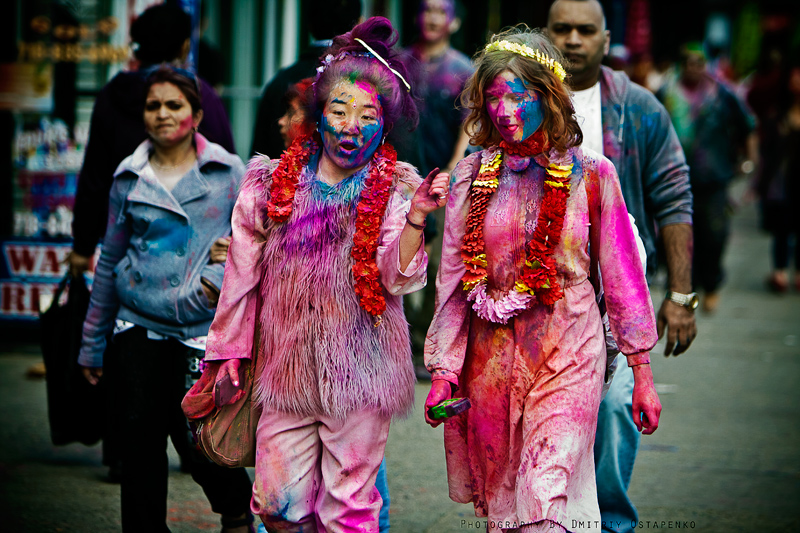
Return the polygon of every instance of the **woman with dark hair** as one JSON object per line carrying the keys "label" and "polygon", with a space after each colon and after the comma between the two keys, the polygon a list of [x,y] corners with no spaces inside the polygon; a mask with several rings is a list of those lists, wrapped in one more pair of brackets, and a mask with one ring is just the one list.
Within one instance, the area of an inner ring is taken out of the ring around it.
{"label": "woman with dark hair", "polygon": [[416,112],[404,68],[393,48],[398,36],[387,19],[375,16],[335,39],[318,69],[312,105],[318,131],[296,139],[278,161],[259,155],[251,161],[233,217],[233,234],[217,314],[210,330],[207,361],[218,361],[217,380],[228,374],[236,385],[242,359],[249,359],[255,342],[259,350],[254,380],[254,396],[262,411],[257,427],[256,472],[251,508],[271,531],[311,531],[346,532],[377,531],[381,497],[374,486],[392,418],[406,416],[412,406],[415,379],[401,295],[425,286],[427,260],[421,235],[426,215],[445,204],[448,175],[431,173],[422,183],[412,167],[396,160],[395,150],[383,140],[401,114],[415,122]]}
{"label": "woman with dark hair", "polygon": [[[630,222],[613,165],[601,155],[580,146],[583,136],[575,120],[559,52],[542,32],[520,27],[495,36],[476,59],[476,72],[467,84],[462,100],[471,112],[467,121],[473,144],[487,147],[461,161],[453,171],[437,286],[437,309],[426,341],[425,360],[433,379],[426,408],[457,395],[470,398],[473,408],[445,422],[444,434],[450,496],[454,501],[474,504],[477,517],[487,517],[488,531],[599,531],[600,519],[594,477],[593,442],[606,365],[604,334],[590,273],[600,267],[612,330],[636,377],[632,412],[638,428],[649,434],[657,428],[660,409],[649,366],[649,351],[657,341],[654,314]],[[434,427],[442,421],[426,414],[427,422]]]}
{"label": "woman with dark hair", "polygon": [[209,262],[212,242],[230,233],[230,220],[244,168],[240,159],[196,132],[203,116],[196,77],[185,71],[164,66],[154,71],[145,81],[144,125],[149,137],[117,169],[110,194],[107,230],[96,272],[79,360],[87,380],[96,385],[103,374],[103,357],[107,337],[113,330],[118,372],[114,385],[119,399],[122,467],[121,492],[122,527],[124,531],[166,531],[168,469],[165,438],[169,436],[195,481],[203,487],[214,511],[222,515],[223,532],[250,531],[252,520],[248,507],[251,480],[244,469],[226,469],[210,462],[194,450],[189,427],[179,404],[194,379],[198,378],[206,339],[222,280],[224,264]]}

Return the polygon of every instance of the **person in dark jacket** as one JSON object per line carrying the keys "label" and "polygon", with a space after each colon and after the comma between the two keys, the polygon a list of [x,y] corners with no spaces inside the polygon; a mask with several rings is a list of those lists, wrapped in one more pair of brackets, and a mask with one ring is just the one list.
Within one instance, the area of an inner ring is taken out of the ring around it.
{"label": "person in dark jacket", "polygon": [[[105,232],[108,212],[108,197],[115,171],[120,162],[148,137],[142,125],[145,78],[151,68],[162,63],[182,64],[188,55],[191,31],[191,18],[180,8],[170,4],[159,4],[144,11],[131,26],[130,35],[139,69],[120,72],[102,88],[96,99],[92,114],[88,143],[78,183],[74,209],[73,229],[73,248],[69,258],[70,270],[74,276],[87,270],[98,243]],[[220,98],[210,85],[201,79],[199,83],[204,116],[198,132],[232,153],[236,152],[229,121]]]}
{"label": "person in dark jacket", "polygon": [[254,129],[251,151],[251,156],[260,153],[275,159],[279,158],[284,150],[284,144],[277,121],[287,112],[288,105],[285,96],[290,86],[307,77],[314,76],[319,57],[330,45],[335,36],[348,32],[358,21],[361,15],[362,0],[311,0],[307,18],[311,35],[314,40],[301,54],[298,60],[293,64],[280,70],[267,85],[260,100]]}

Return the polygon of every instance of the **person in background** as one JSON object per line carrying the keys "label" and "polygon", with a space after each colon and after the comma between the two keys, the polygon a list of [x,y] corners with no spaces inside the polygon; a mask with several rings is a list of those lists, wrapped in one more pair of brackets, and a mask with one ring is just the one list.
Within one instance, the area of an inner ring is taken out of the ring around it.
{"label": "person in background", "polygon": [[399,162],[385,135],[402,115],[414,124],[417,115],[405,69],[393,47],[398,35],[387,19],[375,16],[332,41],[313,85],[312,115],[319,127],[312,135],[297,138],[277,161],[261,155],[252,159],[233,217],[233,232],[218,310],[210,331],[207,360],[216,365],[217,382],[228,374],[236,386],[241,359],[249,358],[255,341],[260,349],[254,379],[254,395],[262,410],[257,426],[256,476],[251,506],[271,532],[328,531],[332,533],[374,531],[378,528],[381,497],[375,486],[392,418],[406,415],[412,407],[414,382],[407,325],[399,296],[425,286],[427,260],[422,234],[426,214],[445,205],[448,174],[431,172],[422,183],[412,166]]}
{"label": "person in background", "polygon": [[[417,38],[407,50],[409,69],[413,72],[415,92],[421,116],[425,117],[405,144],[401,141],[399,151],[407,144],[414,150],[405,149],[407,160],[422,169],[439,168],[448,173],[463,157],[469,145],[469,137],[462,126],[466,115],[459,107],[458,98],[467,80],[474,70],[468,57],[451,46],[451,36],[458,31],[462,20],[456,15],[456,0],[422,0],[419,4],[416,22]],[[422,354],[425,336],[433,314],[436,283],[430,282],[423,291],[409,295],[405,302],[413,311],[408,316],[411,327],[413,350],[421,372],[427,374],[422,367]],[[426,222],[426,243],[432,253],[431,244],[438,235],[439,222],[431,214]],[[431,265],[434,269],[439,264],[434,254]],[[401,127],[397,133],[402,136],[404,132]]]}
{"label": "person in background", "polygon": [[278,120],[279,132],[284,143],[284,147],[287,149],[296,138],[313,133],[314,125],[313,121],[309,120],[307,108],[311,107],[311,101],[313,97],[312,85],[314,80],[310,77],[303,79],[289,87],[286,95],[287,107],[286,113]]}
{"label": "person in background", "polygon": [[664,85],[657,95],[669,113],[689,164],[692,193],[694,197],[693,236],[695,253],[692,268],[694,289],[704,291],[701,308],[710,313],[717,309],[720,299],[719,290],[724,278],[722,260],[730,229],[730,206],[727,188],[739,169],[737,163],[741,152],[746,152],[747,165],[742,168],[755,167],[758,160],[757,148],[758,140],[754,130],[755,120],[742,101],[726,86],[707,73],[705,54],[700,43],[690,43],[684,46],[678,77]]}
{"label": "person in background", "polygon": [[[759,123],[760,139],[760,166],[754,185],[761,202],[762,225],[772,236],[772,270],[767,280],[768,288],[777,293],[786,293],[790,286],[789,268],[793,258],[795,271],[793,280],[794,290],[800,291],[800,218],[797,208],[800,203],[800,65],[784,65],[777,77],[776,89],[768,107],[762,107],[766,112],[761,114]],[[749,100],[761,99],[767,105],[764,90],[753,89],[748,96]]]}
{"label": "person in background", "polygon": [[[689,172],[682,149],[665,109],[651,93],[630,81],[626,74],[600,65],[609,48],[610,36],[601,4],[595,0],[560,0],[552,4],[548,17],[548,34],[567,59],[575,109],[583,134],[583,145],[603,154],[613,162],[618,174],[627,209],[634,217],[645,247],[649,274],[653,274],[657,266],[657,235],[663,241],[670,296],[661,303],[657,321],[659,338],[666,332],[666,354],[678,355],[688,349],[697,333],[691,293],[692,221],[692,195],[689,180]],[[598,497],[604,530],[629,532],[638,520],[637,511],[627,494],[640,439],[631,411],[634,376],[627,366],[618,363],[608,393],[600,404],[594,449]]]}
{"label": "person in background", "polygon": [[149,137],[117,167],[109,198],[108,226],[97,268],[78,361],[88,381],[96,385],[103,374],[103,359],[108,335],[114,332],[119,371],[115,386],[119,388],[122,463],[121,504],[123,532],[167,531],[168,458],[165,445],[168,435],[195,480],[204,489],[214,511],[222,515],[223,533],[252,531],[252,516],[249,512],[250,480],[244,468],[228,469],[212,463],[194,448],[188,423],[181,409],[181,400],[200,372],[205,341],[221,286],[224,264],[210,262],[211,243],[231,232],[230,222],[244,168],[240,159],[196,132],[204,116],[196,78],[186,70],[162,66],[150,74],[144,83],[144,128]]}
{"label": "person in background", "polygon": [[263,154],[275,159],[279,158],[284,149],[284,145],[279,129],[278,120],[285,114],[287,107],[285,96],[290,86],[304,78],[314,76],[319,58],[330,45],[335,36],[348,32],[358,21],[361,16],[362,4],[361,0],[309,0],[304,14],[313,40],[301,54],[298,60],[293,64],[280,70],[266,86],[260,100],[255,123],[250,155]]}
{"label": "person in background", "polygon": [[[612,163],[594,150],[581,147],[582,133],[574,117],[560,54],[544,33],[518,28],[494,36],[479,57],[462,99],[471,111],[467,124],[474,145],[487,147],[459,162],[452,174],[441,260],[437,282],[437,308],[425,345],[425,361],[433,381],[425,405],[427,409],[455,395],[469,398],[473,408],[445,422],[444,435],[450,497],[460,503],[473,503],[477,517],[487,517],[488,532],[573,532],[576,520],[590,525],[586,531],[599,531],[600,514],[596,495],[592,449],[606,366],[605,335],[590,273],[600,266],[611,326],[635,378],[632,413],[638,429],[649,435],[657,428],[661,409],[649,364],[649,351],[657,341],[655,318],[634,234]],[[427,423],[440,424],[426,413]]]}
{"label": "person in background", "polygon": [[409,47],[408,52],[416,61],[415,65],[417,69],[415,94],[419,99],[420,115],[426,117],[418,126],[419,139],[422,144],[422,155],[421,168],[438,168],[448,172],[463,158],[469,145],[469,137],[463,127],[465,115],[458,107],[458,98],[474,69],[468,57],[451,46],[450,38],[459,29],[461,21],[456,15],[455,0],[421,0],[416,21],[418,39]]}

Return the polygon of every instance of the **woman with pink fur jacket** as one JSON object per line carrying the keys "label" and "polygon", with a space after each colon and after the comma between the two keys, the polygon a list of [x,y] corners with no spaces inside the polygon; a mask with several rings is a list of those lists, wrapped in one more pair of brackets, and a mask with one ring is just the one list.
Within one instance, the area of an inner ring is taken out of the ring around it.
{"label": "woman with pink fur jacket", "polygon": [[217,314],[209,334],[206,361],[220,361],[219,379],[228,373],[236,385],[240,360],[249,358],[255,341],[259,349],[255,371],[254,396],[262,411],[257,427],[256,476],[251,505],[270,531],[377,531],[381,498],[374,486],[392,417],[407,415],[412,405],[414,380],[408,329],[400,297],[425,285],[427,260],[421,235],[426,215],[445,204],[448,175],[431,173],[422,183],[412,166],[397,161],[394,149],[382,141],[399,116],[416,116],[402,64],[395,58],[396,33],[387,19],[375,16],[334,41],[318,70],[310,113],[317,121],[317,132],[296,139],[278,161],[262,156],[252,159],[233,216],[233,232]]}

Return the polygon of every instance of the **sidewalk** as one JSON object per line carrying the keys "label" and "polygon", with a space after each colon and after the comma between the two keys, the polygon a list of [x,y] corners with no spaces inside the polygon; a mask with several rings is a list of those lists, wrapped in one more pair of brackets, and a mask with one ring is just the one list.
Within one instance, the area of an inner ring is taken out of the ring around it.
{"label": "sidewalk", "polygon": [[[800,296],[796,291],[779,297],[766,292],[763,281],[769,269],[769,239],[757,230],[756,208],[749,205],[737,214],[726,260],[728,275],[719,311],[713,316],[698,314],[699,336],[689,352],[677,358],[664,359],[662,342],[654,349],[653,369],[664,409],[657,434],[643,438],[630,491],[632,499],[639,509],[642,531],[751,532],[793,532],[799,530],[800,518]],[[0,354],[0,532],[119,532],[119,486],[105,483],[106,468],[101,465],[101,448],[76,445],[53,447],[49,442],[44,381],[26,379],[25,369],[41,359],[36,350],[19,345]],[[431,429],[425,425],[420,411],[429,386],[423,382],[417,385],[416,410],[410,419],[392,424],[387,453],[393,533],[439,533],[480,531],[471,506],[454,503],[448,499],[441,428]],[[172,532],[219,531],[220,525],[201,492],[188,475],[180,473],[176,455],[171,455],[169,518]]]}

